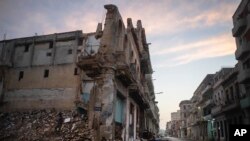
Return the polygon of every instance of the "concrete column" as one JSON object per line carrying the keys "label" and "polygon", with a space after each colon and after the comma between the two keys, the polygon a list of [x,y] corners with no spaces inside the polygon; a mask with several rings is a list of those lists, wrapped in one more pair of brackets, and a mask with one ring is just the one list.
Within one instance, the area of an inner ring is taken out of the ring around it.
{"label": "concrete column", "polygon": [[103,71],[102,77],[103,79],[97,81],[97,85],[96,100],[94,109],[98,109],[101,108],[101,111],[99,111],[95,112],[94,121],[98,123],[96,129],[99,129],[100,129],[99,134],[99,139],[105,139],[109,141],[113,141],[114,139],[114,116],[115,110],[114,105],[115,107],[115,101],[116,89],[114,83],[114,70],[110,69],[105,69],[107,70]]}
{"label": "concrete column", "polygon": [[137,105],[134,104],[134,112],[133,110],[134,114],[133,119],[134,126],[133,124],[134,128],[133,126],[134,130],[133,129],[134,132],[134,137],[132,138],[136,139],[136,123],[137,125],[136,121],[137,111],[136,113]]}
{"label": "concrete column", "polygon": [[52,61],[51,61],[54,66],[55,64],[55,59],[57,46],[56,45],[57,35],[55,32],[54,37],[52,43],[53,44],[52,51],[52,58],[51,56]]}
{"label": "concrete column", "polygon": [[130,111],[129,113],[130,107],[130,99],[128,95],[127,94],[126,103],[126,116],[125,131],[125,140],[128,140],[129,138],[129,117]]}
{"label": "concrete column", "polygon": [[34,35],[33,39],[31,47],[30,46],[31,50],[30,48],[31,52],[30,59],[29,66],[32,67],[32,64],[34,56],[35,44],[36,35],[35,37]]}

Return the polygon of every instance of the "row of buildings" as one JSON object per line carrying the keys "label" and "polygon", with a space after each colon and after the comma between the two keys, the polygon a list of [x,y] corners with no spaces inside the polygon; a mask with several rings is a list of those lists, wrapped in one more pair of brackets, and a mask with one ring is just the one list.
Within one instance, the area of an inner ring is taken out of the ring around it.
{"label": "row of buildings", "polygon": [[180,111],[180,117],[178,124],[177,130],[173,130],[173,121],[167,123],[167,130],[178,132],[170,135],[178,135],[178,137],[189,138],[195,140],[212,140],[229,141],[229,126],[235,124],[250,124],[250,43],[250,2],[247,0],[242,0],[233,17],[233,22],[234,26],[232,30],[233,37],[235,37],[237,48],[235,52],[235,57],[239,62],[232,68],[224,68],[213,74],[208,74],[203,80],[195,91],[191,99],[189,100],[184,100],[179,103]]}
{"label": "row of buildings", "polygon": [[171,115],[171,121],[167,122],[166,125],[165,135],[176,137],[180,137],[180,118],[181,120],[180,110],[175,111],[177,112],[172,112]]}
{"label": "row of buildings", "polygon": [[76,31],[6,40],[0,41],[0,112],[23,111],[41,109],[71,110],[75,109],[83,114],[87,114],[89,124],[95,131],[97,136],[95,140],[134,140],[138,138],[144,130],[148,130],[152,134],[157,134],[159,130],[159,109],[156,104],[155,99],[154,86],[152,80],[152,68],[150,59],[149,48],[146,38],[145,30],[139,19],[135,28],[131,19],[127,19],[127,26],[126,28],[116,5],[104,5],[105,9],[107,10],[105,24],[99,23],[96,32],[90,33],[84,33],[81,31]]}

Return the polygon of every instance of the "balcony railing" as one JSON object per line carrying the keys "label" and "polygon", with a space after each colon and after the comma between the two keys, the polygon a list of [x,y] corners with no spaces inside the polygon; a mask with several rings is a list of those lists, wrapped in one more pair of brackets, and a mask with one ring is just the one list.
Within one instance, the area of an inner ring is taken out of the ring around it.
{"label": "balcony railing", "polygon": [[223,106],[223,112],[229,112],[235,109],[240,107],[240,105],[239,101],[232,101],[227,104],[228,105]]}
{"label": "balcony railing", "polygon": [[220,78],[219,80],[214,83],[213,88],[215,88],[219,86],[220,86],[220,85],[223,81],[224,80]]}
{"label": "balcony railing", "polygon": [[212,89],[212,86],[211,85],[207,85],[205,89],[201,92],[202,95],[206,93],[207,91]]}
{"label": "balcony railing", "polygon": [[222,106],[217,106],[213,108],[212,107],[211,113],[212,115],[216,115],[220,113],[222,108],[220,107]]}
{"label": "balcony railing", "polygon": [[206,101],[204,105],[204,107],[208,107],[207,106],[212,104],[214,102],[212,101],[214,100],[210,99]]}

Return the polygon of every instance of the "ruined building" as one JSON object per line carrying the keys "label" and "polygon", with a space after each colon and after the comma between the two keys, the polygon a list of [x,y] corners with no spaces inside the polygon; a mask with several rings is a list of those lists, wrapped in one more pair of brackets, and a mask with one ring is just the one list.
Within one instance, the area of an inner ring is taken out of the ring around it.
{"label": "ruined building", "polygon": [[96,32],[90,33],[84,33],[81,31],[76,31],[29,37],[0,41],[0,108],[1,112],[25,111],[46,109],[65,110],[77,110],[79,113],[88,117],[87,124],[96,136],[94,140],[98,141],[104,139],[109,140],[122,139],[127,141],[138,138],[144,130],[148,130],[153,134],[157,134],[159,127],[159,110],[156,104],[155,99],[154,88],[152,80],[152,69],[149,52],[148,44],[146,38],[145,31],[139,19],[135,28],[131,19],[127,19],[127,29],[125,26],[117,7],[113,5],[104,5],[107,12],[104,27],[99,22]]}

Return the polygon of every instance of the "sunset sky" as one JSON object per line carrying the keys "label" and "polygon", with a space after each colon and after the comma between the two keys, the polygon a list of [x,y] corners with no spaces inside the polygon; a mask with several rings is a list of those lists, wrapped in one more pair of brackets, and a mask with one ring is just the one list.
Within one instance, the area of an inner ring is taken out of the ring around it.
{"label": "sunset sky", "polygon": [[234,66],[236,62],[234,54],[236,47],[235,42],[231,30],[233,26],[232,17],[241,0],[135,0],[131,1],[115,0],[0,0],[0,41],[6,32],[7,39],[29,36],[40,35],[78,30],[82,30],[84,33],[96,31],[97,22],[104,22],[106,10],[103,8],[104,4],[113,4],[117,5],[125,23],[127,18],[132,18],[134,25],[138,19],[142,20],[142,23],[146,31],[147,41],[151,43],[150,48],[151,59],[154,72],[153,76],[155,89],[155,93],[164,92],[156,96],[160,110],[160,125],[161,129],[165,129],[166,122],[170,120],[170,113],[176,111],[179,107],[180,100],[190,99],[201,81],[209,73],[214,73],[223,67]]}

